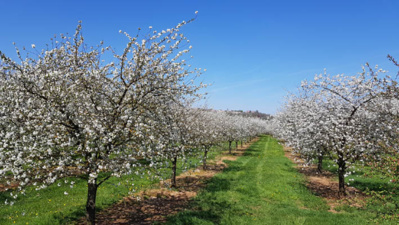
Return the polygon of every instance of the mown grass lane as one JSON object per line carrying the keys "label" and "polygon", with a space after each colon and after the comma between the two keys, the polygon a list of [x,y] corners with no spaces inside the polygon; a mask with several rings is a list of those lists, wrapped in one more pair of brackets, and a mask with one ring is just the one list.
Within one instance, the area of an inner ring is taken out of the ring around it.
{"label": "mown grass lane", "polygon": [[305,185],[305,177],[296,170],[292,162],[284,156],[283,147],[278,144],[277,140],[269,136],[262,136],[259,141],[253,144],[242,157],[235,161],[228,161],[229,167],[209,181],[207,188],[196,197],[189,209],[169,218],[168,223],[173,224],[270,224],[318,224],[337,224],[341,225],[368,224],[370,215],[360,209],[352,212],[334,213],[329,212],[329,207],[323,199],[311,193]]}

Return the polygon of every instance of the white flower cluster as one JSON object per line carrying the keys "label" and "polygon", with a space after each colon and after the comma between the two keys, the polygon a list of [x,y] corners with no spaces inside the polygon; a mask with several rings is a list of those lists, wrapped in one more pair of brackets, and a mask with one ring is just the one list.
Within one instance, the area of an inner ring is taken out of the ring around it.
{"label": "white flower cluster", "polygon": [[[184,57],[191,49],[183,49],[182,44],[188,41],[178,29],[189,21],[180,24],[159,34],[155,30],[154,35],[132,37],[125,33],[128,40],[127,46],[121,54],[115,54],[113,62],[105,64],[99,59],[111,48],[99,46],[89,48],[85,45],[80,23],[73,37],[61,36],[60,40],[56,38],[53,43],[54,48],[41,51],[35,58],[23,57],[17,49],[21,62],[19,63],[0,53],[0,180],[7,180],[18,185],[21,190],[27,185],[35,184],[38,190],[47,186],[62,178],[86,174],[88,183],[101,184],[97,174],[108,171],[114,176],[120,176],[132,171],[131,167],[139,166],[137,159],[149,155],[156,151],[148,137],[159,130],[159,121],[163,114],[170,112],[169,107],[170,102],[179,102],[188,97],[199,98],[198,90],[205,86],[184,81],[194,79],[202,73],[198,69],[190,70],[186,65]],[[32,43],[32,49],[37,47]]]}
{"label": "white flower cluster", "polygon": [[[209,148],[221,141],[242,139],[264,132],[267,124],[260,120],[228,115],[227,113],[192,108],[191,103],[203,97],[197,92],[206,85],[194,81],[204,70],[191,68],[186,63],[185,57],[192,47],[183,48],[189,41],[180,31],[181,27],[192,21],[180,23],[175,27],[158,32],[150,27],[149,35],[132,37],[125,32],[128,42],[122,54],[114,53],[114,60],[106,64],[100,58],[112,48],[100,46],[86,47],[79,24],[73,37],[61,36],[54,39],[53,48],[41,51],[34,59],[27,55],[25,59],[18,51],[20,64],[0,53],[0,181],[8,180],[7,187],[18,186],[15,192],[24,193],[25,186],[32,185],[38,190],[45,188],[58,181],[57,185],[64,185],[59,179],[65,179],[65,184],[73,188],[74,182],[70,177],[85,178],[88,185],[88,211],[93,210],[97,188],[112,176],[120,177],[133,172],[142,177],[156,177],[153,172],[168,165],[168,158],[176,163],[177,157],[184,160],[193,152]],[[65,191],[63,195],[72,195]],[[18,195],[12,195],[13,200]]]}
{"label": "white flower cluster", "polygon": [[389,76],[384,76],[383,71],[377,68],[373,69],[366,65],[361,73],[355,76],[348,76],[342,75],[330,76],[325,73],[315,76],[314,81],[303,81],[297,94],[288,96],[283,108],[276,117],[276,125],[275,134],[283,139],[306,159],[311,160],[326,156],[336,159],[340,180],[340,191],[344,191],[344,175],[351,163],[361,160],[366,156],[372,154],[378,155],[381,144],[390,145],[390,141],[397,138],[399,126],[393,116],[397,116],[399,111],[399,101],[391,96],[390,91],[397,83],[392,81]]}

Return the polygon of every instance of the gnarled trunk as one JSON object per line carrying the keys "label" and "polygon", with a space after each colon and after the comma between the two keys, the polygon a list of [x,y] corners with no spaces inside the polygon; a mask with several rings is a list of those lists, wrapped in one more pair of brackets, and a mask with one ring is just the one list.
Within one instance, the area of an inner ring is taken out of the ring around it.
{"label": "gnarled trunk", "polygon": [[343,157],[343,155],[344,154],[340,153],[337,155],[339,156],[338,161],[338,168],[339,186],[339,194],[340,196],[344,196],[346,195],[345,188],[345,182],[344,177],[346,170],[346,163]]}
{"label": "gnarled trunk", "polygon": [[322,173],[322,167],[323,159],[323,155],[321,152],[318,156],[318,158],[317,169],[319,173]]}
{"label": "gnarled trunk", "polygon": [[172,172],[171,187],[177,187],[176,182],[176,178],[177,162],[177,156],[175,156],[172,161],[173,166],[172,167]]}
{"label": "gnarled trunk", "polygon": [[207,163],[206,165],[207,160],[206,162],[207,158],[208,148],[205,148],[203,162],[203,170],[207,170]]}
{"label": "gnarled trunk", "polygon": [[88,191],[86,207],[86,216],[87,220],[91,225],[95,225],[95,219],[96,201],[97,187],[96,180],[95,178],[94,182],[88,182]]}

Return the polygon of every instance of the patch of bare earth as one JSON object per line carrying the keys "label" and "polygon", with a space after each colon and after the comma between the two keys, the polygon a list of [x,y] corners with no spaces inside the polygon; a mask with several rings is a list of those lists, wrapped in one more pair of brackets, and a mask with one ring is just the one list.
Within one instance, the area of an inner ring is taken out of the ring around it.
{"label": "patch of bare earth", "polygon": [[8,190],[9,189],[14,189],[18,187],[18,184],[16,183],[11,183],[10,185],[6,184],[0,183],[0,192],[3,192]]}
{"label": "patch of bare earth", "polygon": [[299,172],[305,175],[307,181],[306,185],[312,192],[321,197],[325,199],[330,208],[329,212],[338,213],[335,209],[340,206],[347,205],[351,207],[355,207],[360,208],[364,206],[365,202],[366,195],[357,189],[353,187],[346,186],[346,196],[340,196],[338,193],[339,190],[338,181],[335,180],[335,175],[328,171],[324,171],[321,173],[318,171],[316,165],[307,165],[297,154],[293,153],[291,148],[284,147],[285,156],[295,163],[297,168]]}
{"label": "patch of bare earth", "polygon": [[[231,155],[227,152],[223,152],[220,156],[215,158],[215,160],[208,162],[207,170],[203,170],[202,167],[186,172],[176,177],[177,184],[177,188],[173,189],[169,188],[170,180],[165,180],[160,183],[157,188],[145,190],[133,196],[126,197],[119,202],[103,210],[96,215],[96,224],[102,225],[115,224],[122,225],[131,224],[144,225],[156,222],[162,223],[166,222],[166,217],[185,210],[192,198],[196,196],[199,191],[206,186],[206,182],[217,173],[221,172],[227,165],[224,160],[234,161],[245,152],[248,146],[259,139],[254,139],[253,141],[233,151]],[[81,218],[74,224],[86,224],[85,218]]]}

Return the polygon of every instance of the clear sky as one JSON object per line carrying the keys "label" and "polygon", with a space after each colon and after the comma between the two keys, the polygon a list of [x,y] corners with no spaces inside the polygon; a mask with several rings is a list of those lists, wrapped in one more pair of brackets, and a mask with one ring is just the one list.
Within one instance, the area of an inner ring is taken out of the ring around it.
{"label": "clear sky", "polygon": [[295,91],[302,79],[311,79],[326,68],[328,73],[335,74],[342,73],[351,75],[361,71],[361,66],[368,61],[372,65],[378,65],[395,75],[397,71],[386,57],[388,53],[399,59],[399,0],[272,0],[156,0],[127,1],[51,0],[46,1],[36,0],[0,0],[0,50],[10,57],[15,58],[14,42],[20,47],[34,44],[39,48],[44,48],[54,34],[67,33],[73,34],[78,21],[82,19],[84,39],[91,45],[97,45],[101,40],[121,51],[126,44],[126,38],[118,33],[120,29],[134,35],[139,27],[146,29],[152,25],[156,31],[169,28],[184,20],[195,17],[194,11],[199,11],[196,21],[184,27],[183,32],[190,40],[193,47],[191,54],[195,57],[191,62],[194,66],[208,69],[201,78],[204,82],[214,84],[208,88],[208,106],[217,109],[231,109],[254,110],[272,114],[276,112],[288,91]]}

